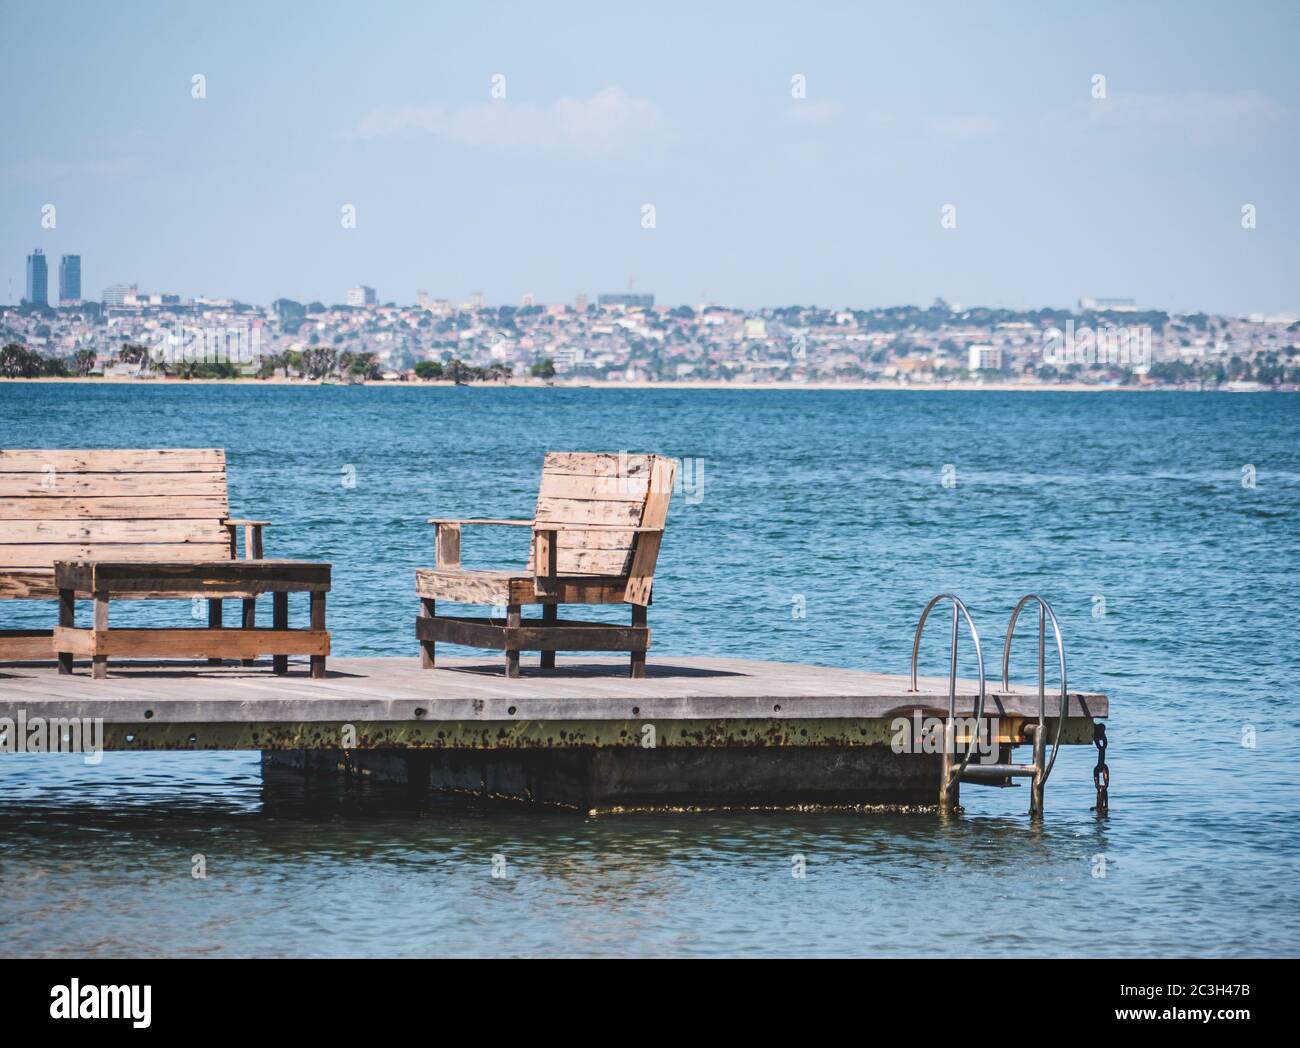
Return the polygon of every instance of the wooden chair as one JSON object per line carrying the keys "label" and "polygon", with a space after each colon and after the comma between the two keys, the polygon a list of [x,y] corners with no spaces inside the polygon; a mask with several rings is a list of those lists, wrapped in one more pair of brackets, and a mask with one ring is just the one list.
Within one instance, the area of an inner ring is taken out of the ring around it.
{"label": "wooden chair", "polygon": [[[416,589],[422,605],[415,629],[422,646],[422,666],[434,667],[437,641],[506,651],[506,677],[518,678],[520,650],[540,650],[542,669],[554,668],[556,650],[630,651],[630,676],[643,678],[651,633],[646,624],[654,573],[674,482],[676,460],[662,456],[615,453],[550,452],[545,455],[535,516],[529,520],[431,519],[436,529],[436,568],[416,570]],[[460,565],[461,528],[466,525],[511,526],[530,529],[531,549],[526,567],[516,570],[478,570]],[[631,626],[558,619],[560,604],[624,604],[631,605]],[[505,620],[438,615],[437,600],[505,606]],[[524,604],[541,604],[541,619],[521,619]]]}
{"label": "wooden chair", "polygon": [[[325,628],[325,595],[331,581],[329,564],[264,559],[262,533],[267,521],[229,518],[225,452],[220,449],[70,450],[0,450],[0,599],[59,600],[59,627],[54,630],[0,630],[0,660],[51,659],[58,653],[61,672],[71,672],[74,655],[91,658],[94,677],[105,677],[109,654],[159,657],[206,656],[210,665],[235,657],[248,666],[261,654],[272,655],[274,672],[286,673],[288,654],[310,655],[312,676],[323,676],[330,637]],[[207,629],[108,629],[109,599],[194,599],[207,599]],[[311,630],[289,630],[287,624],[287,597],[292,590],[311,593]],[[242,599],[242,629],[222,629],[222,598]],[[256,597],[273,593],[273,628],[256,628]],[[94,598],[94,628],[75,627],[76,598]],[[244,560],[237,559],[237,533],[244,531]]]}

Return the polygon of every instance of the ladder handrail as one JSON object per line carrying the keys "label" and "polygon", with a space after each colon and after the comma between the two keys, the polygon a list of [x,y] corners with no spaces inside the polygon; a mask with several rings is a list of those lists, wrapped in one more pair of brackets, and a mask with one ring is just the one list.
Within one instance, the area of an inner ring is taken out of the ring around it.
{"label": "ladder handrail", "polygon": [[1011,615],[1004,644],[1002,667],[1002,688],[1009,691],[1009,662],[1012,641],[1019,614],[1028,602],[1035,601],[1039,604],[1039,644],[1038,659],[1039,679],[1038,684],[1039,698],[1038,737],[1041,741],[1045,728],[1046,699],[1045,694],[1045,669],[1046,621],[1050,618],[1057,649],[1061,689],[1058,722],[1050,757],[1038,770],[1040,777],[1036,780],[1040,786],[1047,781],[1058,753],[1063,727],[1068,714],[1068,689],[1065,652],[1059,623],[1049,603],[1038,594],[1026,594],[1016,605]]}
{"label": "ladder handrail", "polygon": [[959,766],[954,771],[947,750],[949,743],[955,748],[956,691],[957,669],[957,642],[959,634],[959,616],[964,617],[975,648],[979,671],[979,690],[974,718],[975,730],[983,717],[986,693],[985,671],[979,634],[964,603],[955,594],[941,593],[930,600],[920,617],[914,638],[911,665],[911,692],[917,692],[917,663],[922,632],[931,610],[942,600],[950,600],[953,604],[951,635],[948,718],[945,727],[944,762],[947,773],[944,792],[963,775],[975,749],[973,733],[967,744],[966,752]]}

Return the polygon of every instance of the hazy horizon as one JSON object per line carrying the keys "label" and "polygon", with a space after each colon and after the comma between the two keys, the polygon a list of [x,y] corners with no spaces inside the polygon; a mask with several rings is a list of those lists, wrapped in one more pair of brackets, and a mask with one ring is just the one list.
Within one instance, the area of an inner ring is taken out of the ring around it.
{"label": "hazy horizon", "polygon": [[[946,301],[995,308],[1073,308],[1079,297],[1133,297],[1140,308],[1232,315],[1297,311],[1300,252],[1300,83],[1292,53],[1300,25],[1297,5],[1099,4],[1067,11],[1028,3],[893,5],[663,5],[652,11],[588,4],[431,9],[411,2],[274,11],[238,1],[214,11],[149,3],[33,9],[5,0],[0,76],[8,111],[5,157],[0,166],[0,295],[13,304],[24,296],[24,258],[37,246],[49,257],[52,300],[60,254],[81,254],[83,298],[94,299],[111,283],[137,283],[142,290],[266,303],[280,297],[340,304],[351,285],[374,286],[381,302],[414,303],[417,291],[459,302],[480,291],[491,304],[552,303],[634,288],[667,305],[713,303],[750,309],[800,303],[863,309]],[[955,207],[956,228],[942,228],[947,205]],[[42,226],[46,205],[54,205],[55,228]],[[355,228],[344,228],[344,207],[355,207]]]}

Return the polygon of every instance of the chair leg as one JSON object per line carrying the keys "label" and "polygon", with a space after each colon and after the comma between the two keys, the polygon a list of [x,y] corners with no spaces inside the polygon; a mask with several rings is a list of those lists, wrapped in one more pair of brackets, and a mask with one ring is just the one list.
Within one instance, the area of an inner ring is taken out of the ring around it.
{"label": "chair leg", "polygon": [[[75,589],[59,589],[58,623],[63,627],[75,627]],[[71,674],[73,670],[73,657],[71,652],[58,652],[59,674]]]}
{"label": "chair leg", "polygon": [[[435,642],[422,640],[420,644],[421,648],[421,667],[427,669],[435,667]],[[420,618],[434,618],[436,609],[436,601],[431,598],[421,598]]]}
{"label": "chair leg", "polygon": [[[254,630],[256,626],[256,598],[244,598],[242,602],[242,629]],[[242,666],[251,666],[255,664],[255,659],[249,658],[240,660]]]}
{"label": "chair leg", "polygon": [[[518,649],[506,649],[506,678],[520,678],[520,654]],[[517,604],[509,604],[507,608],[507,627],[518,628],[521,622],[521,606]]]}
{"label": "chair leg", "polygon": [[[311,591],[309,608],[310,612],[310,628],[314,631],[324,631],[326,627],[326,602],[327,594],[323,591]],[[326,674],[326,657],[322,655],[311,655],[309,675],[313,679],[323,679]]]}
{"label": "chair leg", "polygon": [[[208,628],[221,628],[223,620],[223,601],[219,599],[208,598]],[[210,666],[218,666],[222,664],[222,660],[218,657],[209,657],[206,662]]]}
{"label": "chair leg", "polygon": [[[641,679],[645,677],[646,669],[646,651],[633,651],[630,656],[630,678]],[[647,626],[647,608],[642,605],[632,604],[631,609],[631,624],[634,628]]]}
{"label": "chair leg", "polygon": [[[558,605],[549,603],[542,606],[542,621],[544,625],[554,625],[558,618]],[[540,665],[542,669],[554,669],[556,664],[556,654],[554,650],[542,650],[540,657]]]}
{"label": "chair leg", "polygon": [[[96,590],[94,596],[93,627],[98,639],[99,634],[108,630],[109,626],[109,595],[107,591]],[[107,675],[107,655],[92,655],[92,679],[105,679]]]}
{"label": "chair leg", "polygon": [[[288,628],[288,592],[273,592],[273,630],[284,630]],[[288,660],[287,655],[273,655],[272,660],[273,672],[278,675],[288,674]]]}

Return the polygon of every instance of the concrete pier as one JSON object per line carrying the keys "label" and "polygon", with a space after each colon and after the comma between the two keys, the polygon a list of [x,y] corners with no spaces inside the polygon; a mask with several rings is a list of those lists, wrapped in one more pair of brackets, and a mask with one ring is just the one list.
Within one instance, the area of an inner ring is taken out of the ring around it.
{"label": "concrete pier", "polygon": [[[259,749],[267,767],[315,775],[349,774],[426,789],[508,799],[585,811],[613,811],[651,808],[929,806],[938,800],[940,754],[920,751],[895,752],[899,723],[942,717],[947,709],[947,679],[921,678],[914,693],[906,677],[802,665],[716,658],[662,658],[650,663],[645,680],[628,679],[623,658],[596,658],[550,671],[525,663],[521,679],[506,680],[496,660],[440,658],[438,669],[422,670],[416,658],[331,659],[326,679],[310,680],[305,664],[278,678],[260,666],[120,665],[104,680],[92,680],[86,668],[64,677],[48,666],[0,666],[0,726],[13,725],[0,739],[0,758],[34,719],[96,721],[102,726],[102,747],[113,751]],[[989,691],[986,712],[1001,761],[1030,741],[1038,710],[1035,688]],[[1109,714],[1105,695],[1073,691],[1061,743],[1092,744],[1094,721]],[[976,684],[959,683],[958,714],[972,715]]]}

